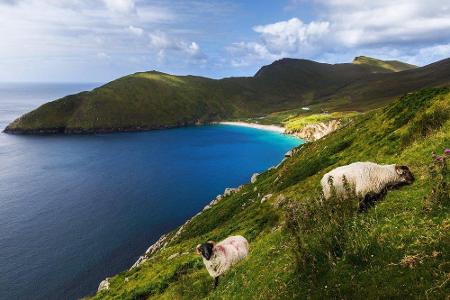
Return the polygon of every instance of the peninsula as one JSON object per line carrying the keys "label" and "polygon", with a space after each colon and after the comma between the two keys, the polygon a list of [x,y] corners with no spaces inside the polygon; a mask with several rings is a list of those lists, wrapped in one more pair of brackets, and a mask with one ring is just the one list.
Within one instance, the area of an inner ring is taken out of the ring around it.
{"label": "peninsula", "polygon": [[195,76],[177,76],[154,71],[137,73],[117,79],[91,91],[68,96],[48,103],[20,117],[5,128],[4,132],[19,134],[79,134],[105,132],[138,131],[169,128],[208,123],[240,118],[253,118],[265,116],[271,113],[292,110],[307,106],[311,108],[308,112],[312,114],[324,111],[364,111],[382,106],[405,93],[428,87],[438,87],[450,84],[450,58],[422,67],[418,67],[394,61],[385,61],[364,57],[357,57],[352,63],[330,64],[300,59],[281,59],[261,68],[253,77],[232,77],[218,80]]}

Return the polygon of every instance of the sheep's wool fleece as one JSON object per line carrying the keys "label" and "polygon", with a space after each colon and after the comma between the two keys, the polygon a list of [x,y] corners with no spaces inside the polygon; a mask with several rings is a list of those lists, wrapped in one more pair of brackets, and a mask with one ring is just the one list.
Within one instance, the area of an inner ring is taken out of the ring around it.
{"label": "sheep's wool fleece", "polygon": [[400,177],[397,173],[394,165],[379,165],[375,163],[367,162],[357,162],[334,169],[322,177],[321,184],[325,198],[329,198],[331,195],[331,188],[329,184],[329,177],[332,176],[334,186],[337,194],[343,194],[345,191],[343,181],[343,177],[345,176],[350,186],[354,187],[357,195],[364,196],[370,192],[379,193],[388,185],[400,182]]}
{"label": "sheep's wool fleece", "polygon": [[249,251],[249,243],[244,237],[240,236],[231,236],[216,244],[213,249],[213,254],[209,260],[203,259],[203,261],[209,273],[213,277],[217,277],[221,275],[230,269],[230,267],[247,256]]}

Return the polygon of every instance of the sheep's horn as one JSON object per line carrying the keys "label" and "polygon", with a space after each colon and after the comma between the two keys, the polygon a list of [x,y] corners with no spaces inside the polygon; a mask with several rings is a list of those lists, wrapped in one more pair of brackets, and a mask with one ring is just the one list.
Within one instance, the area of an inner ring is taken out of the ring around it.
{"label": "sheep's horn", "polygon": [[200,249],[201,245],[199,243],[196,247],[196,253],[200,255],[201,254]]}

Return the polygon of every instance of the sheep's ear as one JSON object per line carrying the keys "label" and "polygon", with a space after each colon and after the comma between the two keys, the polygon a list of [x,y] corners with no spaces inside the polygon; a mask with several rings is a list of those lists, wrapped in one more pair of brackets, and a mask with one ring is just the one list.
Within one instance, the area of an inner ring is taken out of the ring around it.
{"label": "sheep's ear", "polygon": [[403,175],[404,171],[404,170],[403,166],[396,165],[395,168],[396,173],[399,175]]}
{"label": "sheep's ear", "polygon": [[199,243],[196,247],[196,252],[198,255],[202,255],[201,254],[200,248],[201,246]]}
{"label": "sheep's ear", "polygon": [[215,241],[209,241],[206,243],[212,244],[213,248],[216,244],[216,242]]}

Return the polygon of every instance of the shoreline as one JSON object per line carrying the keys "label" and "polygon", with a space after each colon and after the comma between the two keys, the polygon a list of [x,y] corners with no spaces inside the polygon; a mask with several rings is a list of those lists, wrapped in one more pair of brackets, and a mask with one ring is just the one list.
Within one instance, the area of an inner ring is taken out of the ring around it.
{"label": "shoreline", "polygon": [[[225,197],[240,191],[246,184],[254,184],[259,173],[254,173],[249,182],[246,182],[235,188],[226,187],[222,194],[219,195],[204,206],[205,207],[188,219],[181,225],[161,235],[158,240],[151,244],[144,254],[140,256],[128,270],[131,270],[139,266],[150,258],[156,252],[164,248],[177,237],[192,220],[202,214],[206,210],[210,208]],[[303,145],[306,141],[294,135],[286,133],[284,127],[273,125],[264,125],[237,121],[235,122],[214,122],[208,124],[215,125],[222,125],[246,127],[269,131],[275,132],[297,138],[304,141]],[[263,171],[261,174],[275,168],[276,169],[288,158],[290,157],[298,146],[293,148],[285,154],[285,157],[275,166],[270,167]],[[106,278],[99,283],[98,291],[109,288],[109,278]]]}
{"label": "shoreline", "polygon": [[287,134],[285,128],[277,125],[265,125],[253,123],[237,121],[220,121],[216,122],[209,122],[201,123],[187,122],[182,124],[159,126],[153,126],[147,127],[143,126],[131,127],[105,128],[91,128],[87,129],[77,128],[50,128],[28,129],[12,129],[7,126],[0,132],[15,135],[79,135],[102,134],[132,132],[143,132],[157,130],[176,129],[178,128],[193,127],[205,125],[222,125],[246,127],[274,132],[293,136],[295,135]]}
{"label": "shoreline", "polygon": [[276,132],[282,134],[286,134],[286,132],[285,128],[280,126],[274,125],[265,125],[253,123],[238,121],[224,121],[222,122],[216,122],[212,124],[214,124],[245,127],[252,128],[269,131]]}
{"label": "shoreline", "polygon": [[[248,184],[254,184],[256,181],[258,176],[263,173],[275,168],[276,169],[287,159],[286,155],[279,163],[277,166],[273,166],[268,168],[261,173],[255,173],[251,176],[250,181],[244,183],[237,187],[233,188],[228,187],[224,189],[223,193],[216,196],[199,211],[194,215],[189,218],[182,224],[174,229],[162,234],[157,240],[148,247],[144,254],[140,256],[128,270],[128,272],[138,267],[143,263],[150,259],[152,255],[168,246],[171,242],[179,236],[187,225],[193,221],[194,219],[226,197],[241,191],[244,186]],[[111,277],[107,277],[99,283],[97,291],[98,292],[109,289],[109,281]],[[234,123],[232,124],[213,123],[219,125],[227,125],[249,127],[254,128],[252,123],[247,123],[247,126],[235,124],[238,123],[246,123],[244,122],[223,122],[226,123]],[[293,151],[294,147],[289,152]],[[118,275],[116,273],[112,276]],[[274,126],[280,128],[282,127]]]}
{"label": "shoreline", "polygon": [[8,124],[1,132],[3,133],[15,135],[35,135],[39,136],[46,135],[81,135],[104,134],[130,132],[143,132],[156,130],[177,129],[175,128],[193,127],[205,125],[217,125],[238,126],[274,132],[287,135],[298,138],[295,134],[287,133],[286,128],[278,125],[266,125],[241,121],[215,121],[211,122],[202,123],[196,122],[188,122],[181,124],[158,126],[147,126],[128,127],[106,128],[64,128],[66,127],[58,128],[42,128],[36,129],[10,128]]}

